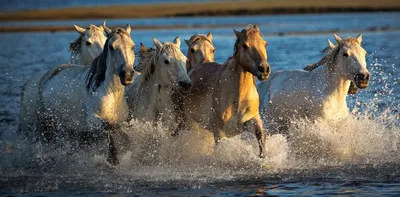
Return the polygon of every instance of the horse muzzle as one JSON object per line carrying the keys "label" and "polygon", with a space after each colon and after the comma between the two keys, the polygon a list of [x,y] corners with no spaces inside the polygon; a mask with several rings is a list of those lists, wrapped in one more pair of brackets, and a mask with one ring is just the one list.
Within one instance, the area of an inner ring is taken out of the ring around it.
{"label": "horse muzzle", "polygon": [[182,81],[178,82],[180,89],[179,87],[180,92],[185,94],[189,92],[192,85],[192,82],[190,81]]}
{"label": "horse muzzle", "polygon": [[367,87],[368,87],[370,76],[370,74],[368,73],[359,73],[354,76],[355,85],[356,84],[358,88],[363,89]]}
{"label": "horse muzzle", "polygon": [[120,72],[119,75],[121,83],[124,86],[128,86],[132,84],[133,83],[134,75],[134,71],[133,69],[130,71],[125,71],[125,70]]}
{"label": "horse muzzle", "polygon": [[270,66],[268,63],[264,63],[260,64],[257,68],[256,73],[257,78],[261,81],[262,81],[266,80],[269,76],[271,71]]}

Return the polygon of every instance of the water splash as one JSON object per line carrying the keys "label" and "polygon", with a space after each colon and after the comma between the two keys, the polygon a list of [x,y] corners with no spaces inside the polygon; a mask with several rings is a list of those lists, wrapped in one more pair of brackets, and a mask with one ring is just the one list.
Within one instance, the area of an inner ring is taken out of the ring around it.
{"label": "water splash", "polygon": [[[46,145],[28,142],[24,137],[11,133],[4,134],[0,146],[0,172],[5,180],[13,177],[46,176],[64,181],[84,179],[85,184],[95,187],[100,181],[104,186],[100,189],[128,191],[136,186],[127,184],[131,181],[156,185],[177,181],[185,186],[196,187],[216,181],[223,181],[265,179],[275,179],[289,181],[303,177],[312,178],[319,177],[332,178],[349,176],[371,180],[382,177],[394,178],[400,172],[397,167],[400,162],[400,144],[399,107],[396,90],[398,83],[394,64],[390,69],[382,70],[383,66],[376,59],[371,66],[372,77],[370,88],[361,91],[359,96],[349,98],[353,116],[339,122],[311,122],[304,120],[294,121],[289,130],[289,136],[275,135],[269,137],[266,142],[268,158],[262,159],[258,158],[258,145],[253,133],[246,133],[223,141],[215,147],[211,133],[200,129],[194,129],[183,133],[177,138],[171,137],[168,129],[161,124],[155,127],[151,124],[133,120],[123,125],[122,129],[129,137],[131,146],[120,152],[120,164],[116,167],[110,166],[106,161],[106,143],[100,143],[81,148],[65,140],[58,144]],[[41,191],[56,190],[59,186],[50,178],[47,182],[27,185],[22,191]],[[129,182],[121,185],[117,182]],[[21,187],[16,187],[18,193]]]}

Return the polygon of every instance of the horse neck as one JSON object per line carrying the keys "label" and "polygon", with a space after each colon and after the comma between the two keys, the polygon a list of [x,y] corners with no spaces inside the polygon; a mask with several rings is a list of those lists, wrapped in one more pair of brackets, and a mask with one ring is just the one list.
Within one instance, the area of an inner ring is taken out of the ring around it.
{"label": "horse neck", "polygon": [[244,71],[239,62],[240,61],[237,61],[235,57],[233,57],[226,62],[224,70],[226,73],[230,73],[227,75],[230,76],[230,80],[233,84],[232,88],[234,88],[232,92],[236,92],[239,94],[234,94],[233,96],[237,97],[238,100],[240,100],[248,95],[249,91],[253,91],[256,87],[253,74],[249,72],[245,71]]}
{"label": "horse neck", "polygon": [[186,67],[188,72],[195,66],[195,62],[193,61],[195,61],[193,57],[193,55],[190,50],[190,47],[189,47],[187,55]]}
{"label": "horse neck", "polygon": [[346,103],[346,96],[349,89],[349,86],[351,81],[347,79],[343,76],[339,70],[340,65],[339,65],[331,64],[333,65],[329,65],[323,66],[321,70],[322,70],[324,78],[323,80],[325,84],[324,83],[323,87],[325,91],[331,98],[335,98],[337,101]]}
{"label": "horse neck", "polygon": [[83,49],[83,47],[81,47],[81,48],[78,55],[79,57],[79,64],[82,65],[90,65],[96,57],[92,57],[88,51]]}
{"label": "horse neck", "polygon": [[[157,103],[159,102],[164,104],[166,103],[168,104],[164,106],[172,106],[173,87],[167,84],[164,84],[161,82],[162,76],[161,77],[162,72],[166,72],[159,69],[159,66],[155,65],[155,67],[156,67],[154,72],[147,81],[142,82],[141,89],[142,93],[147,95],[148,99],[153,98],[157,98],[156,104]],[[168,112],[168,109],[162,109],[163,111],[167,110]],[[164,96],[167,95],[169,96]]]}
{"label": "horse neck", "polygon": [[120,79],[113,67],[113,61],[111,61],[110,57],[107,57],[107,64],[106,68],[105,79],[101,86],[99,86],[103,88],[106,90],[107,94],[112,94],[115,96],[123,96],[124,94],[125,87],[121,84]]}

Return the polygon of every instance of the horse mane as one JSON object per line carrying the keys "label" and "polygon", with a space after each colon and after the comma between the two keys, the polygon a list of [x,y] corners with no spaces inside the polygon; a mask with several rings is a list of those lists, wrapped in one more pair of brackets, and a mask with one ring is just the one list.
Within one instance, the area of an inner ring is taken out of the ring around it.
{"label": "horse mane", "polygon": [[151,63],[152,60],[151,60],[154,55],[155,55],[156,51],[157,50],[153,48],[149,48],[144,52],[141,51],[139,54],[139,58],[140,60],[136,67],[135,65],[135,70],[139,72],[144,72],[142,71],[146,68],[147,64]]}
{"label": "horse mane", "polygon": [[234,56],[236,56],[238,51],[238,46],[245,41],[246,41],[247,38],[255,34],[259,34],[262,38],[263,35],[262,34],[256,26],[256,25],[249,24],[247,28],[242,30],[241,32],[242,36],[241,38],[237,38],[234,45]]}
{"label": "horse mane", "polygon": [[203,40],[207,41],[211,44],[213,45],[212,41],[207,38],[207,36],[200,34],[195,34],[191,36],[189,40],[190,41],[190,45],[191,45],[197,41],[199,41]]}
{"label": "horse mane", "polygon": [[78,56],[81,48],[82,40],[83,35],[81,33],[80,35],[75,41],[70,43],[69,48],[70,53],[71,51],[71,57],[77,57],[77,54]]}
{"label": "horse mane", "polygon": [[107,66],[107,58],[109,51],[108,47],[109,41],[110,39],[116,35],[120,35],[124,34],[130,36],[123,28],[116,28],[109,34],[106,41],[102,52],[99,56],[94,59],[91,65],[88,73],[86,77],[86,89],[89,91],[92,87],[92,91],[95,91],[102,83],[105,79],[105,77]]}
{"label": "horse mane", "polygon": [[[331,65],[335,63],[339,52],[342,45],[337,45],[333,48],[327,47],[321,51],[321,55],[323,55],[323,57],[316,63],[307,65],[304,69],[304,70],[309,71],[311,71],[317,68],[322,65]],[[356,38],[352,37],[347,37],[349,38],[343,39],[343,42],[347,42],[353,44],[360,44]]]}
{"label": "horse mane", "polygon": [[323,57],[316,63],[308,65],[304,68],[304,70],[309,71],[311,71],[317,68],[322,65],[330,65],[336,62],[337,56],[337,55],[339,52],[340,49],[337,45],[336,47],[332,49],[329,47],[327,47],[321,51],[321,55],[323,55]]}
{"label": "horse mane", "polygon": [[162,54],[167,53],[173,56],[176,56],[176,48],[174,44],[172,43],[167,42],[163,44],[163,45],[160,50],[155,50],[154,54],[151,57],[150,61],[144,62],[143,68],[144,67],[142,74],[143,75],[142,80],[143,83],[149,80],[154,73],[156,69],[156,62],[160,57]]}

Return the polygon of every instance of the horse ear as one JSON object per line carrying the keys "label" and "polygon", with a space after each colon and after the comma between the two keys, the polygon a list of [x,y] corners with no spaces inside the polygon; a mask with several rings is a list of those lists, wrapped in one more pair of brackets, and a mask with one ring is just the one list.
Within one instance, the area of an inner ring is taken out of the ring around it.
{"label": "horse ear", "polygon": [[328,38],[328,42],[330,49],[336,48],[335,47],[335,46]]}
{"label": "horse ear", "polygon": [[189,46],[190,46],[190,40],[188,40],[184,39],[185,43]]}
{"label": "horse ear", "polygon": [[357,40],[359,43],[360,45],[362,42],[362,34],[359,34],[356,39],[357,39]]}
{"label": "horse ear", "polygon": [[161,49],[162,48],[162,44],[155,38],[153,38],[154,45],[156,46],[157,50]]}
{"label": "horse ear", "polygon": [[180,38],[178,35],[174,40],[173,42],[180,48],[181,44]]}
{"label": "horse ear", "polygon": [[101,31],[104,31],[104,26],[106,26],[106,20],[104,20],[102,24],[98,27]]}
{"label": "horse ear", "polygon": [[97,28],[101,31],[104,32],[104,28],[103,25],[101,25]]}
{"label": "horse ear", "polygon": [[107,35],[107,36],[112,32],[111,29],[106,26],[107,25],[102,24],[103,28],[104,28],[105,32]]}
{"label": "horse ear", "polygon": [[147,52],[147,48],[140,42],[140,52],[142,53]]}
{"label": "horse ear", "polygon": [[260,31],[257,25],[253,25],[253,29],[255,29],[259,32]]}
{"label": "horse ear", "polygon": [[334,35],[335,39],[338,45],[342,45],[343,41],[342,38],[335,34]]}
{"label": "horse ear", "polygon": [[130,24],[127,24],[125,28],[125,29],[129,35],[131,32],[131,28]]}
{"label": "horse ear", "polygon": [[83,34],[84,34],[85,30],[85,29],[76,25],[74,25],[75,28],[78,33]]}
{"label": "horse ear", "polygon": [[207,39],[210,41],[212,41],[213,37],[212,33],[210,31],[207,35]]}
{"label": "horse ear", "polygon": [[233,30],[238,40],[239,39],[242,37],[242,33],[238,31],[237,32],[234,28]]}

